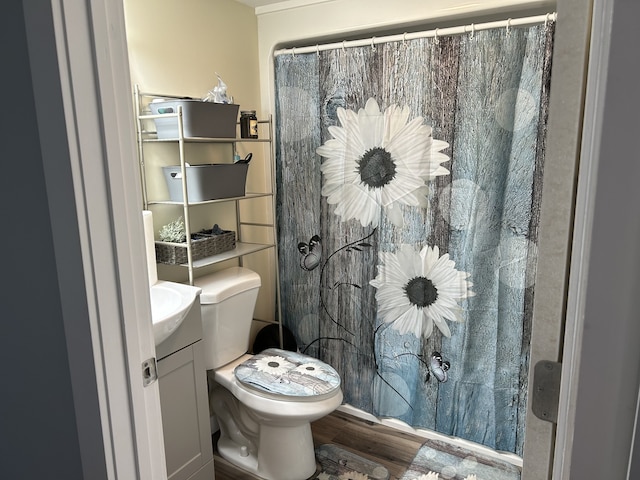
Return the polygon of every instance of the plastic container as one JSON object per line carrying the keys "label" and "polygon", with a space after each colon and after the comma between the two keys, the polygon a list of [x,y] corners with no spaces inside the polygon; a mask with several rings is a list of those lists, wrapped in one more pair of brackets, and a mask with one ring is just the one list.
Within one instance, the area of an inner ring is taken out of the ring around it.
{"label": "plastic container", "polygon": [[[184,137],[224,138],[235,138],[239,106],[234,104],[224,104],[185,99],[186,100],[177,100],[154,102],[149,104],[153,114],[166,114],[177,113],[177,107],[182,105]],[[178,119],[175,115],[166,117],[154,119],[157,131],[157,139],[178,139]]]}
{"label": "plastic container", "polygon": [[[246,177],[249,165],[244,163],[236,164],[218,164],[192,165],[186,167],[188,197],[190,202],[196,202],[233,197],[240,197],[245,195]],[[183,202],[181,169],[179,165],[163,167],[163,170],[171,201]]]}

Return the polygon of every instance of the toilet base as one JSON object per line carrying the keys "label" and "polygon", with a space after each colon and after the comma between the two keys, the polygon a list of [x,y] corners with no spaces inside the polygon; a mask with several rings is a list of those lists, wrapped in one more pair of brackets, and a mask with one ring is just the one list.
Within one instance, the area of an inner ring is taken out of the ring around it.
{"label": "toilet base", "polygon": [[343,395],[339,388],[333,396],[324,397],[311,401],[293,401],[261,395],[240,385],[236,380],[234,372],[236,366],[247,360],[245,356],[214,371],[212,387],[209,394],[210,410],[216,417],[220,427],[220,438],[218,442],[218,451],[221,457],[236,466],[266,480],[306,480],[316,473],[316,461],[311,426],[312,422],[327,415],[333,411],[342,403]]}
{"label": "toilet base", "polygon": [[261,425],[259,439],[258,454],[253,453],[236,443],[229,437],[221,436],[217,445],[218,452],[223,459],[266,480],[305,480],[311,477],[316,471],[316,464],[313,441],[310,424],[306,423],[301,425],[292,427],[276,427],[268,425]]}

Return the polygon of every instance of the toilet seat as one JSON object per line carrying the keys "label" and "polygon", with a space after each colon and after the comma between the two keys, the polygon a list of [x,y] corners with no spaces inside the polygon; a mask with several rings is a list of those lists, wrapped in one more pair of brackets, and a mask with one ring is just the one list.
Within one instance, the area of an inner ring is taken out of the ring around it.
{"label": "toilet seat", "polygon": [[245,360],[234,368],[234,375],[238,384],[254,393],[283,401],[293,401],[298,402],[317,401],[334,396],[340,389],[341,381],[338,372],[329,365],[313,357],[298,353],[274,348],[270,348]]}

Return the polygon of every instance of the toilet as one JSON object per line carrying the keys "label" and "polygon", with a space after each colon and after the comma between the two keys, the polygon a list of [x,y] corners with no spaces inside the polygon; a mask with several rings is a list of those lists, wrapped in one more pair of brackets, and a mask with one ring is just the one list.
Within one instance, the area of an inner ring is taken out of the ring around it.
{"label": "toilet", "polygon": [[197,279],[193,283],[202,289],[201,300],[205,365],[211,381],[209,397],[211,410],[220,429],[220,437],[217,444],[218,454],[231,463],[260,477],[269,480],[306,480],[316,472],[316,464],[310,423],[334,411],[342,402],[343,396],[339,374],[329,365],[313,357],[277,348],[269,348],[255,355],[248,354],[253,313],[261,281],[258,274],[244,267],[232,267]]}

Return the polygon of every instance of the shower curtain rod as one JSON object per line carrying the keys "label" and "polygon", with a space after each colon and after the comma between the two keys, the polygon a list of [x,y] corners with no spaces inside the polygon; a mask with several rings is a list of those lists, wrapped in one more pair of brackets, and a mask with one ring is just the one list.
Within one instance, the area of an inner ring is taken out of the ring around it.
{"label": "shower curtain rod", "polygon": [[477,31],[506,27],[507,31],[512,27],[533,25],[543,23],[546,25],[548,22],[557,20],[557,12],[542,15],[518,18],[475,24],[471,24],[453,27],[441,28],[426,31],[407,33],[376,37],[375,36],[365,39],[337,42],[325,44],[317,44],[313,46],[287,48],[274,51],[274,57],[285,54],[290,54],[292,55],[330,50],[335,49],[345,49],[349,47],[370,46],[375,49],[375,45],[383,43],[411,40],[421,38],[437,38],[443,36],[454,35],[468,33],[472,35]]}

